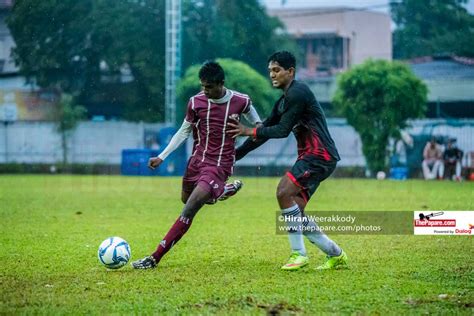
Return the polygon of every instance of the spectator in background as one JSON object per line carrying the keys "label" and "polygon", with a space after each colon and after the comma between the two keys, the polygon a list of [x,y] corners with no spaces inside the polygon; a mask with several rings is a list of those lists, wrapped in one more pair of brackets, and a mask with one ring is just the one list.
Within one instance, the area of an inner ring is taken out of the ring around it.
{"label": "spectator in background", "polygon": [[407,166],[408,161],[407,160],[407,149],[411,149],[414,145],[414,141],[410,134],[405,131],[401,131],[400,139],[396,140],[393,147],[394,148],[392,157],[391,158],[391,167],[403,167]]}
{"label": "spectator in background", "polygon": [[440,173],[443,178],[446,169],[448,176],[454,180],[459,181],[461,180],[461,163],[463,155],[463,151],[459,149],[455,146],[455,139],[450,139],[448,142],[447,147],[444,152],[443,156],[444,164],[441,165],[441,171]]}
{"label": "spectator in background", "polygon": [[422,167],[424,178],[428,180],[436,179],[436,177],[442,178],[442,174],[440,173],[442,164],[442,150],[440,146],[436,143],[436,139],[433,137],[430,142],[427,143],[423,151],[423,158]]}

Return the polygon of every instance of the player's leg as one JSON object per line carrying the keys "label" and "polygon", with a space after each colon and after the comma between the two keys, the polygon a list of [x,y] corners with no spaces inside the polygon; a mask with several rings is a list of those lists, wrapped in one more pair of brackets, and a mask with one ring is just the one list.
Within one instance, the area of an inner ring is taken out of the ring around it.
{"label": "player's leg", "polygon": [[304,213],[305,208],[307,204],[307,201],[303,198],[301,194],[295,197],[295,201],[299,207],[302,212]]}
{"label": "player's leg", "polygon": [[198,162],[192,157],[191,157],[188,162],[185,173],[182,180],[182,186],[181,201],[185,204],[196,186],[197,182],[198,181],[200,176]]}
{"label": "player's leg", "polygon": [[211,196],[210,190],[204,186],[198,183],[198,184],[189,196],[180,216],[179,217],[159,244],[156,250],[152,255],[136,261],[131,264],[136,269],[145,269],[154,268],[168,251],[181,239],[191,226],[193,218]]}
{"label": "player's leg", "polygon": [[285,224],[288,232],[288,236],[292,252],[288,261],[285,265],[280,268],[283,270],[296,270],[300,269],[308,264],[308,258],[306,254],[302,232],[302,213],[298,205],[297,200],[299,200],[298,195],[301,190],[301,188],[296,185],[289,179],[288,175],[284,175],[281,179],[277,188],[277,199],[283,216],[285,220]]}
{"label": "player's leg", "polygon": [[184,235],[190,227],[195,216],[205,203],[211,196],[210,190],[204,186],[198,183],[198,184],[192,192],[187,201],[179,217],[158,246],[156,250],[152,255],[157,264],[162,258]]}
{"label": "player's leg", "polygon": [[212,199],[215,199],[222,194],[225,182],[230,174],[229,170],[213,166],[207,166],[190,164],[183,180],[183,192],[188,192],[191,185],[195,186],[188,198],[180,216],[164,238],[158,246],[156,251],[150,256],[132,263],[132,267],[143,269],[154,268],[166,253],[178,242],[191,226],[193,218],[206,202]]}
{"label": "player's leg", "polygon": [[181,202],[182,200],[183,204],[186,204],[187,200],[188,200],[190,195],[191,195],[192,191],[191,192],[183,190],[182,189],[181,198]]}
{"label": "player's leg", "polygon": [[[168,233],[158,246],[154,256],[152,255],[136,261],[132,263],[132,266],[137,269],[145,269],[154,268],[163,255],[177,242],[176,238],[181,238],[190,226],[191,220],[181,215],[168,232]],[[183,211],[186,210],[193,209],[195,204],[196,196],[200,196],[200,189],[196,187],[201,175],[198,162],[191,157],[188,163],[182,182],[182,190],[181,199],[184,204]],[[196,190],[195,195],[193,199],[190,198]],[[165,253],[161,254],[156,253],[158,250]],[[164,246],[166,247],[159,247]]]}
{"label": "player's leg", "polygon": [[329,269],[334,268],[338,266],[347,264],[347,256],[337,243],[336,243],[331,239],[321,230],[316,221],[306,215],[303,215],[303,235],[314,245],[319,248],[322,252],[326,254],[327,258],[326,262],[323,266],[317,267],[321,270],[324,265],[324,269]]}
{"label": "player's leg", "polygon": [[316,246],[327,255],[328,259],[326,265],[329,261],[332,269],[337,266],[346,264],[347,257],[340,247],[323,232],[322,232],[317,224],[314,220],[303,213],[304,207],[314,193],[315,193],[321,182],[330,176],[336,167],[336,162],[328,162],[309,158],[298,161],[287,175],[294,185],[300,188],[299,194],[295,197],[295,201],[300,201],[299,205],[303,207],[302,211],[303,221],[302,231],[304,236],[308,238],[310,242]]}

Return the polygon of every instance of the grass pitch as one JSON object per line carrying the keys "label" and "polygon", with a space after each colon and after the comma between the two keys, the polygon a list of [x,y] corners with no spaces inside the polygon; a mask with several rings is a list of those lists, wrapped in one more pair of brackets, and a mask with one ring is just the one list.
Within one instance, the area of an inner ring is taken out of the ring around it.
{"label": "grass pitch", "polygon": [[[275,234],[276,188],[279,178],[243,178],[245,186],[237,196],[213,206],[205,206],[196,217],[190,230],[162,261],[156,270],[134,271],[128,266],[118,271],[108,271],[97,261],[97,248],[102,240],[110,236],[120,236],[130,243],[133,260],[151,253],[181,211],[179,178],[145,178],[110,176],[0,176],[0,257],[2,264],[0,271],[0,314],[112,314],[180,314],[184,313],[197,314],[307,314],[336,313],[389,314],[424,313],[473,315],[474,309],[474,264],[472,236],[385,236],[331,235],[345,249],[350,259],[350,270],[316,272],[313,268],[324,260],[322,253],[307,242],[311,266],[299,272],[285,272],[278,270],[290,254],[287,237]],[[474,183],[407,181],[343,180],[331,179],[324,182],[306,210],[401,210],[410,211],[422,209],[474,210]]]}

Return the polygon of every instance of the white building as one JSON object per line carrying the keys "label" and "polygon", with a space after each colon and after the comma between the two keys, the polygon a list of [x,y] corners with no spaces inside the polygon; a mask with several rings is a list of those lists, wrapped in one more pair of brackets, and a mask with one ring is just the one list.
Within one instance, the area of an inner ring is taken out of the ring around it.
{"label": "white building", "polygon": [[268,13],[272,16],[278,17],[285,25],[288,33],[294,37],[304,53],[304,58],[300,63],[299,75],[306,78],[330,75],[346,69],[353,65],[359,64],[370,58],[392,60],[392,46],[391,19],[389,15],[380,12],[366,11],[342,7],[334,8],[288,8],[268,9]]}

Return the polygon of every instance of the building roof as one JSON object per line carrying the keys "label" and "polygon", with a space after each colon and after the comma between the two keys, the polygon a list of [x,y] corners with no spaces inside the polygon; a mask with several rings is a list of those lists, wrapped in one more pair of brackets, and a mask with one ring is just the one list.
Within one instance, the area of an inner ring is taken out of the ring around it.
{"label": "building roof", "polygon": [[332,7],[308,7],[286,8],[270,8],[266,10],[270,15],[282,17],[312,16],[316,15],[327,14],[337,14],[349,12],[363,12],[369,14],[383,15],[387,15],[386,13],[351,7],[341,6],[336,6]]}
{"label": "building roof", "polygon": [[446,56],[444,57],[423,57],[410,60],[410,66],[414,73],[420,78],[425,80],[454,79],[470,79],[474,80],[474,59],[470,58],[453,56]]}
{"label": "building roof", "polygon": [[432,102],[443,101],[453,102],[458,101],[467,101],[472,102],[474,99],[474,59],[470,58],[454,56],[447,56],[433,57],[422,57],[410,60],[409,64],[415,75],[424,81],[428,87],[428,100]]}

